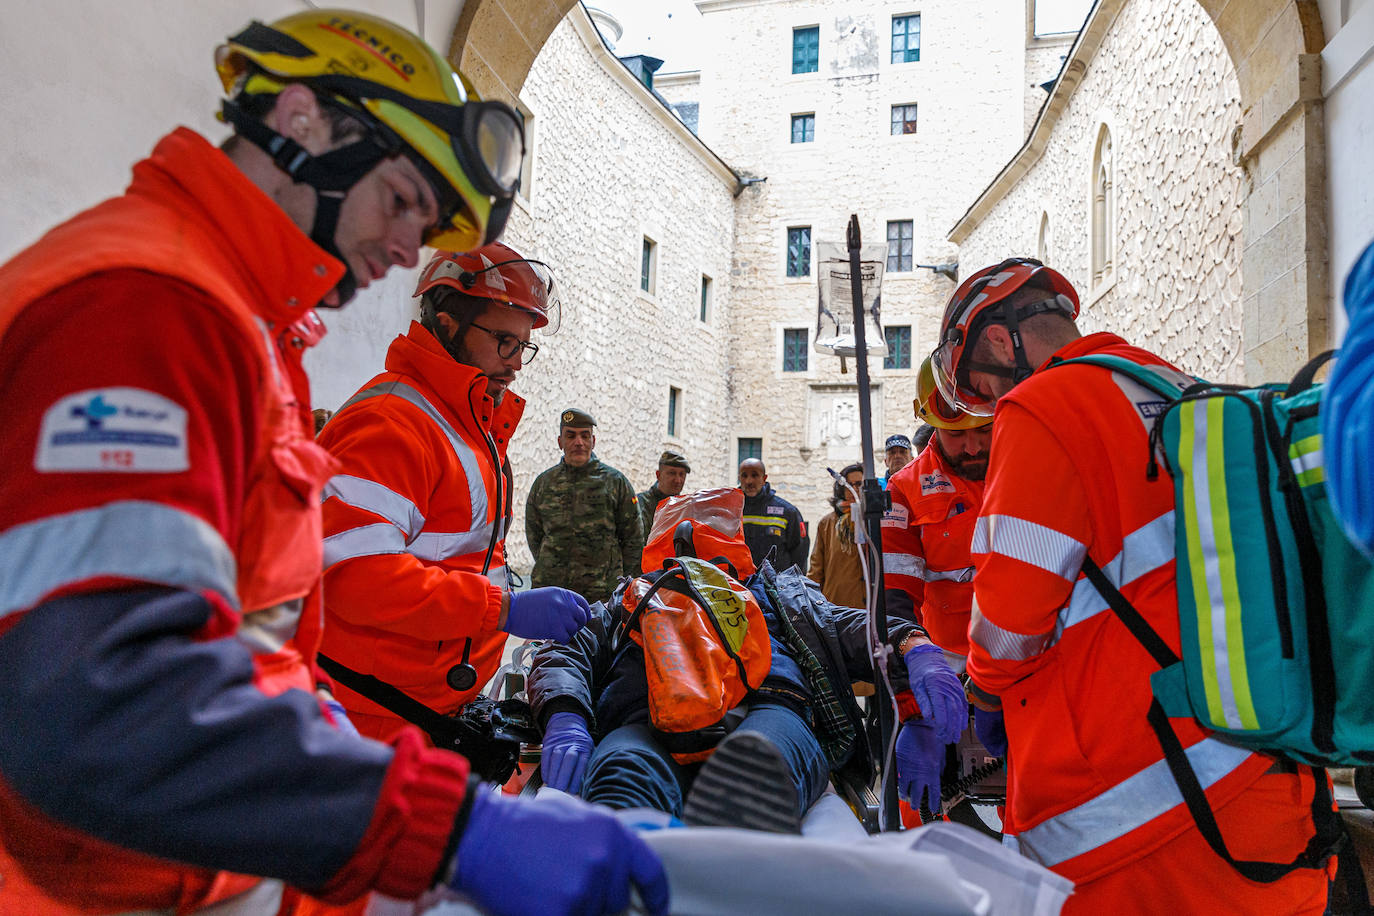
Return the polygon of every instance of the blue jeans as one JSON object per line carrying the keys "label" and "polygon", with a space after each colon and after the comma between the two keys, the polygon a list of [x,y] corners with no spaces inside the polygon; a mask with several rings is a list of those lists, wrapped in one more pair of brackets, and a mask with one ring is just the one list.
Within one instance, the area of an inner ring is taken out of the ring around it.
{"label": "blue jeans", "polygon": [[[682,818],[685,798],[702,764],[679,765],[655,738],[649,724],[629,724],[614,729],[597,744],[588,765],[582,792],[583,799],[615,808],[647,807]],[[784,705],[770,702],[755,702],[737,730],[757,731],[768,739],[782,752],[802,806],[795,814],[802,815],[824,792],[828,777],[828,766],[823,752],[808,725],[794,710]]]}

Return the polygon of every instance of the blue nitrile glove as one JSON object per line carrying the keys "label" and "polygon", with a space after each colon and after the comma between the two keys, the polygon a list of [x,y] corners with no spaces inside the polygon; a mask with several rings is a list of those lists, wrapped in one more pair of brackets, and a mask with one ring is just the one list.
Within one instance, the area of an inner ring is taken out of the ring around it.
{"label": "blue nitrile glove", "polygon": [[974,730],[978,739],[989,752],[999,757],[1005,756],[1007,752],[1007,739],[1004,724],[1003,714],[1000,710],[996,711],[988,711],[975,707],[974,712]]}
{"label": "blue nitrile glove", "polygon": [[616,914],[629,908],[631,886],[636,887],[648,913],[664,916],[668,912],[669,886],[660,858],[631,830],[623,825],[608,811],[568,797],[529,799],[493,793],[488,785],[475,786],[470,814],[456,850],[456,871],[449,879],[450,887],[473,898],[487,912],[501,916],[560,914]]}
{"label": "blue nitrile glove", "polygon": [[899,796],[919,811],[923,795],[930,811],[939,813],[941,806],[941,790],[940,777],[946,760],[946,745],[935,727],[922,721],[912,720],[902,726],[898,734],[895,751]]}
{"label": "blue nitrile glove", "polygon": [[968,723],[968,703],[964,689],[957,676],[947,662],[941,649],[933,644],[926,643],[910,648],[904,656],[908,671],[909,684],[921,712],[922,722],[932,724],[943,743],[956,743]]}
{"label": "blue nitrile glove", "polygon": [[321,696],[321,701],[327,710],[335,728],[340,732],[355,737],[360,737],[356,728],[350,720],[341,704],[331,696],[325,697]]}
{"label": "blue nitrile glove", "polygon": [[565,711],[552,714],[544,731],[540,767],[544,784],[556,789],[574,794],[580,793],[586,766],[593,750],[593,743],[585,719],[577,712]]}
{"label": "blue nitrile glove", "polygon": [[530,639],[549,638],[564,644],[589,621],[591,614],[587,600],[575,592],[560,587],[545,587],[510,593],[505,632],[518,637]]}

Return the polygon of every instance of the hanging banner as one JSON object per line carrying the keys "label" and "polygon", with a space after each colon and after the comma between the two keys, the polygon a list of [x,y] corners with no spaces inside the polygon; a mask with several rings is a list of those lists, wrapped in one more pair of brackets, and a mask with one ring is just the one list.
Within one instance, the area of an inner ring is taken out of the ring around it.
{"label": "hanging banner", "polygon": [[[853,315],[853,303],[849,254],[844,244],[817,241],[816,246],[818,262],[817,273],[819,287],[817,324],[813,347],[816,352],[843,357],[854,357],[857,353]],[[860,249],[865,345],[866,354],[873,357],[887,356],[887,350],[880,318],[880,292],[887,254],[887,243],[863,244]]]}

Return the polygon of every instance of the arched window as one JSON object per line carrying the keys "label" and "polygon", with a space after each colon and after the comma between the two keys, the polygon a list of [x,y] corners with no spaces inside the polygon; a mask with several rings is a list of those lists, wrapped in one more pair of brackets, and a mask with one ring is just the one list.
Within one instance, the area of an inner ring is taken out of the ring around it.
{"label": "arched window", "polygon": [[1100,287],[1111,279],[1113,271],[1115,237],[1114,232],[1115,202],[1111,133],[1105,124],[1100,127],[1093,156],[1091,215],[1091,251],[1092,283],[1094,288]]}
{"label": "arched window", "polygon": [[1048,264],[1050,260],[1051,234],[1049,217],[1047,211],[1042,211],[1038,234],[1037,249],[1037,259],[1043,263]]}

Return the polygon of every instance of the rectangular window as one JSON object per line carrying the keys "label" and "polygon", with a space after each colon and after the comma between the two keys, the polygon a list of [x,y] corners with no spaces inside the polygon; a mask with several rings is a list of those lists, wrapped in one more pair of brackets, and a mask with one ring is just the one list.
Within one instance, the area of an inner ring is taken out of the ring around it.
{"label": "rectangular window", "polygon": [[910,104],[892,105],[891,110],[891,135],[915,134],[917,130],[917,104]]}
{"label": "rectangular window", "polygon": [[815,126],[815,113],[791,115],[791,144],[814,142]]}
{"label": "rectangular window", "polygon": [[786,276],[791,277],[805,277],[810,275],[811,245],[811,227],[788,227],[787,235]]}
{"label": "rectangular window", "polygon": [[887,235],[888,249],[886,267],[887,272],[910,272],[913,268],[913,221],[888,221],[887,226]]}
{"label": "rectangular window", "polygon": [[700,321],[705,322],[709,321],[713,295],[713,282],[711,277],[703,274],[701,278],[700,311]]}
{"label": "rectangular window", "polygon": [[642,291],[652,294],[655,292],[656,280],[656,254],[657,244],[651,239],[646,236],[642,240],[640,287]]}
{"label": "rectangular window", "polygon": [[911,365],[911,326],[891,326],[884,328],[884,334],[887,351],[883,364],[883,369],[909,369]]}
{"label": "rectangular window", "polygon": [[818,66],[819,30],[817,26],[793,29],[793,39],[792,72],[796,74],[817,72]]}
{"label": "rectangular window", "polygon": [[668,416],[667,432],[669,436],[676,436],[678,428],[678,415],[681,402],[681,392],[679,388],[670,386],[669,393]]}
{"label": "rectangular window", "polygon": [[747,459],[762,459],[762,439],[755,437],[742,437],[737,440],[738,445],[737,452],[738,453],[737,464]]}
{"label": "rectangular window", "polygon": [[785,329],[783,344],[783,372],[802,372],[808,369],[808,331],[805,327],[794,329]]}
{"label": "rectangular window", "polygon": [[920,60],[920,14],[894,16],[892,20],[892,39],[891,62],[895,64],[900,63],[915,62]]}

